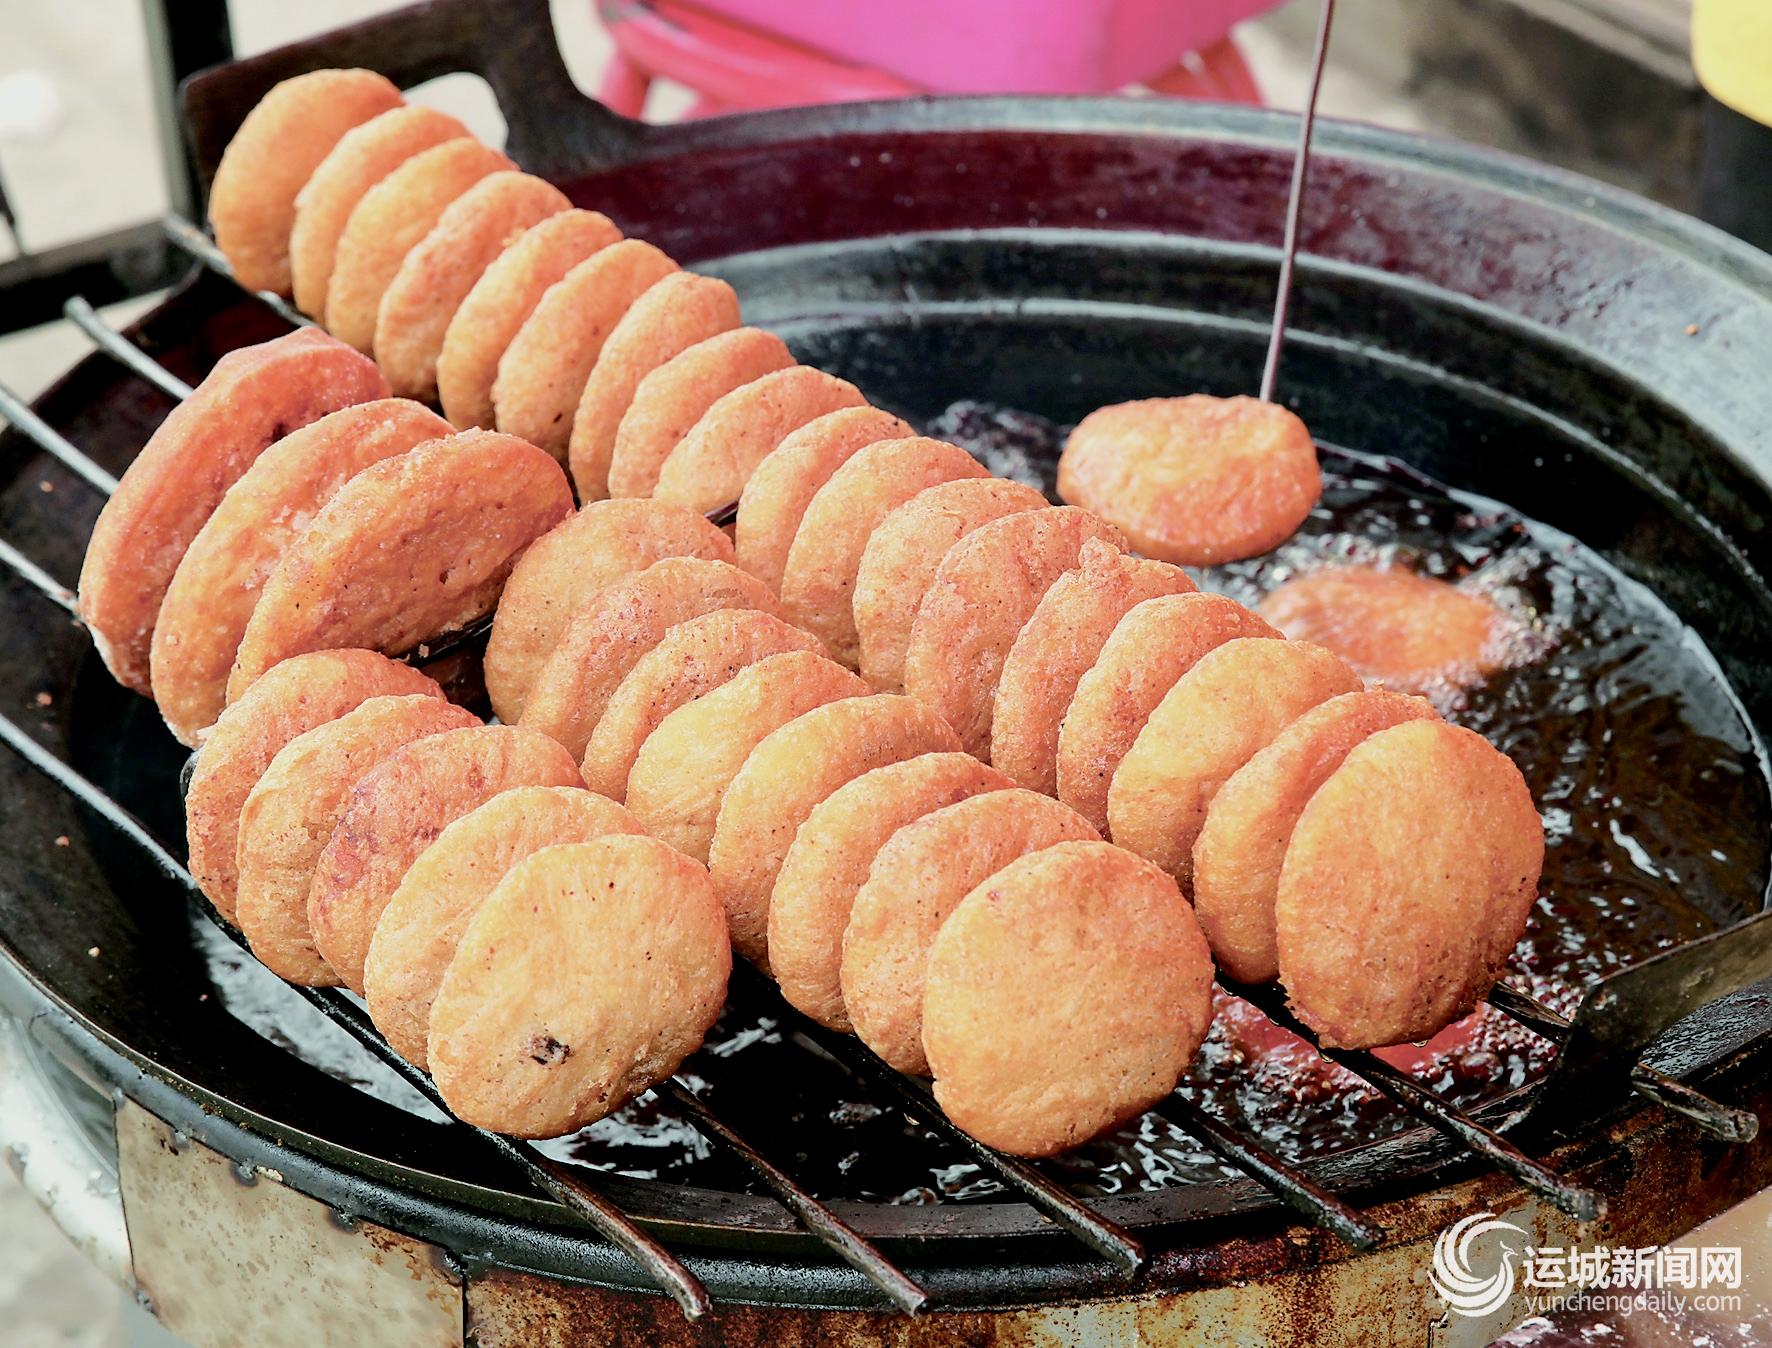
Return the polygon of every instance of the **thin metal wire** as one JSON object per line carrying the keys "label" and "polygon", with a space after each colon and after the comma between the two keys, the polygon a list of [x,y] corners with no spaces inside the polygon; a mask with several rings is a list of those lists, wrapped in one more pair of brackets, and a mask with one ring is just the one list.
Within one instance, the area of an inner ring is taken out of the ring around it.
{"label": "thin metal wire", "polygon": [[71,614],[78,616],[76,595],[6,540],[0,538],[0,560],[35,587],[46,597]]}
{"label": "thin metal wire", "polygon": [[118,480],[42,420],[26,401],[5,385],[0,383],[0,415],[44,450],[108,498],[118,487]]}
{"label": "thin metal wire", "polygon": [[107,354],[172,397],[181,401],[189,397],[194,390],[110,326],[83,296],[73,296],[64,305],[62,313]]}
{"label": "thin metal wire", "polygon": [[1301,120],[1286,213],[1279,277],[1269,342],[1259,393],[1261,401],[1273,402],[1293,286],[1302,204],[1307,179],[1315,112],[1325,66],[1336,0],[1322,0],[1314,51],[1311,76]]}
{"label": "thin metal wire", "polygon": [[[169,215],[162,220],[162,227],[171,241],[211,271],[235,283],[240,284],[225,256],[200,228],[179,216]],[[293,325],[299,327],[315,326],[314,321],[295,309],[282,298],[270,292],[249,290],[241,284],[241,289],[252,295]]]}

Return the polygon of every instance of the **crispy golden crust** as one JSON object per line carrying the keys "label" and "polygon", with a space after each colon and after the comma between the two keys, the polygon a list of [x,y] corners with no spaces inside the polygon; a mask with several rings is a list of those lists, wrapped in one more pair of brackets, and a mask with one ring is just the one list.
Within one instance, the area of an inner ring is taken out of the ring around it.
{"label": "crispy golden crust", "polygon": [[240,644],[228,688],[231,701],[273,664],[303,651],[351,645],[402,653],[430,639],[459,629],[491,612],[516,562],[537,539],[571,513],[570,488],[557,464],[530,444],[492,432],[470,431],[435,441],[366,468],[337,492],[285,554],[266,582]]}
{"label": "crispy golden crust", "polygon": [[249,793],[280,749],[293,738],[350,710],[372,697],[423,693],[440,700],[443,692],[431,679],[416,670],[367,650],[330,650],[298,656],[273,669],[216,721],[199,752],[185,800],[189,869],[198,886],[225,919],[233,921],[237,897],[236,850],[241,809]]}
{"label": "crispy golden crust", "polygon": [[854,385],[812,367],[794,366],[765,375],[718,398],[677,444],[661,465],[651,494],[660,500],[675,501],[703,513],[737,502],[752,472],[791,432],[830,412],[865,405],[865,399]]}
{"label": "crispy golden crust", "polygon": [[260,961],[287,981],[314,986],[333,986],[339,980],[315,948],[308,918],[308,894],[316,862],[342,815],[355,783],[389,754],[424,736],[480,724],[470,712],[422,694],[375,698],[294,738],[278,752],[249,794],[241,810],[236,859],[238,874],[237,921]]}
{"label": "crispy golden crust", "polygon": [[565,464],[575,412],[603,346],[627,310],[654,284],[678,270],[676,263],[651,244],[629,238],[598,250],[547,289],[501,356],[491,393],[498,429],[529,439]]}
{"label": "crispy golden crust", "polygon": [[622,239],[621,231],[599,212],[572,209],[553,216],[529,229],[488,265],[451,317],[437,362],[438,391],[444,414],[455,426],[492,428],[495,418],[492,391],[500,359],[548,289],[595,252]]}
{"label": "crispy golden crust", "polygon": [[449,204],[431,230],[406,255],[379,301],[373,340],[374,354],[395,393],[434,401],[437,391],[436,366],[449,324],[459,306],[490,263],[529,227],[570,207],[569,199],[546,181],[517,171],[490,173]]}
{"label": "crispy golden crust", "polygon": [[452,202],[486,176],[515,168],[505,156],[469,137],[444,142],[411,156],[369,189],[352,210],[338,241],[326,296],[325,327],[339,338],[363,352],[371,351],[380,301],[410,250],[422,241]]}
{"label": "crispy golden crust", "polygon": [[726,789],[752,751],[769,734],[813,708],[870,691],[861,679],[823,656],[803,651],[771,656],[748,667],[720,687],[668,714],[641,746],[628,777],[626,803],[649,832],[705,863]]}
{"label": "crispy golden crust", "polygon": [[1011,786],[1007,778],[963,752],[934,752],[876,768],[843,785],[814,808],[793,838],[774,886],[769,905],[767,945],[772,972],[788,1001],[824,1026],[845,1031],[851,1029],[840,982],[843,937],[851,907],[877,852],[902,826],[963,799]]}
{"label": "crispy golden crust", "polygon": [[262,586],[283,555],[337,490],[361,469],[451,431],[447,423],[418,403],[388,398],[341,409],[287,435],[268,448],[234,484],[192,542],[174,574],[159,611],[149,657],[153,694],[167,725],[182,743],[193,746],[225,707],[228,676]]}
{"label": "crispy golden crust", "polygon": [[760,580],[728,562],[692,557],[668,557],[598,590],[571,620],[539,671],[524,702],[521,724],[549,735],[580,759],[612,694],[634,665],[680,622],[725,609],[753,609],[779,617],[779,600]]}
{"label": "crispy golden crust", "polygon": [[819,652],[818,639],[779,618],[757,610],[727,609],[692,618],[669,629],[654,648],[641,657],[612,693],[588,743],[581,768],[588,786],[620,801],[626,798],[628,777],[640,747],[670,712],[727,682],[742,669],[768,657],[794,651]]}
{"label": "crispy golden crust", "polygon": [[377,921],[410,866],[448,824],[504,791],[530,785],[582,786],[577,769],[563,749],[548,738],[514,726],[478,726],[427,736],[388,755],[353,787],[349,802],[314,866],[307,914],[317,950],[348,987],[362,993],[364,963]]}
{"label": "crispy golden crust", "polygon": [[1124,542],[1115,528],[1088,511],[1069,506],[1013,514],[981,526],[957,543],[942,560],[914,616],[904,664],[905,691],[939,711],[953,727],[968,751],[985,758],[990,749],[994,697],[1003,664],[1016,637],[1047,590],[1060,575],[1076,566],[1082,544],[1093,538],[1118,548]]}
{"label": "crispy golden crust", "polygon": [[666,276],[638,299],[624,315],[601,350],[586,383],[573,420],[568,461],[581,500],[650,496],[662,461],[642,462],[631,455],[617,464],[613,460],[618,428],[644,377],[693,345],[738,327],[741,317],[736,294],[727,282],[686,272]]}
{"label": "crispy golden crust", "polygon": [[952,1120],[983,1142],[1017,1155],[1044,1156],[1065,1150],[1137,1116],[1172,1090],[1203,1041],[1212,1013],[1212,964],[1203,936],[1172,878],[1120,849],[1098,842],[1066,842],[1019,859],[972,891],[944,923],[929,955],[922,1031],[939,1102]]}
{"label": "crispy golden crust", "polygon": [[1058,485],[1063,500],[1095,510],[1122,528],[1138,551],[1179,564],[1204,565],[1251,557],[1270,550],[1294,533],[1321,496],[1322,484],[1314,445],[1305,424],[1282,406],[1245,397],[1194,396],[1126,403],[1097,410],[1076,427],[1060,458]]}
{"label": "crispy golden crust", "polygon": [[372,362],[321,332],[304,330],[224,355],[190,397],[171,412],[126,471],[117,490],[101,511],[89,542],[80,577],[80,613],[113,677],[136,692],[150,693],[150,652],[154,626],[163,598],[186,551],[226,493],[266,448],[286,434],[342,407],[387,397],[387,386]]}
{"label": "crispy golden crust", "polygon": [[1366,1047],[1424,1040],[1474,1007],[1491,987],[1524,929],[1536,896],[1543,855],[1543,828],[1528,788],[1514,763],[1474,732],[1436,720],[1417,720],[1377,732],[1357,746],[1311,798],[1293,831],[1281,875],[1275,910],[1279,971],[1293,1008],[1327,1045]]}
{"label": "crispy golden crust", "polygon": [[993,705],[990,761],[1022,786],[1050,795],[1057,792],[1057,763],[1060,726],[1083,674],[1096,663],[1111,632],[1124,615],[1147,598],[1194,592],[1195,586],[1185,573],[1171,564],[1132,557],[1100,539],[1089,539],[1079,552],[1077,568],[1060,576],[1041,599],[1012,644],[1004,662]]}
{"label": "crispy golden crust", "polygon": [[1185,892],[1191,890],[1193,845],[1219,786],[1297,716],[1331,697],[1361,690],[1360,678],[1337,657],[1318,646],[1269,638],[1238,638],[1207,653],[1176,681],[1153,711],[1114,774],[1108,796],[1109,831],[1114,842],[1149,859],[1177,877]]}
{"label": "crispy golden crust", "polygon": [[930,486],[888,514],[868,538],[855,576],[851,609],[858,640],[860,672],[880,691],[903,691],[904,659],[914,617],[945,555],[961,539],[983,525],[1007,515],[1046,508],[1048,502],[1038,491],[1021,483],[990,477],[960,479]]}
{"label": "crispy golden crust", "polygon": [[1270,982],[1278,973],[1274,931],[1274,906],[1287,846],[1298,819],[1317,789],[1334,773],[1354,746],[1378,731],[1411,720],[1434,718],[1434,708],[1422,699],[1382,690],[1340,694],[1303,713],[1227,779],[1212,799],[1193,849],[1193,899],[1198,919],[1220,965],[1235,978],[1248,983]]}
{"label": "crispy golden crust", "polygon": [[786,436],[756,468],[741,493],[735,529],[735,543],[739,564],[778,591],[793,538],[812,498],[836,470],[862,447],[887,439],[914,437],[914,429],[898,418],[870,405],[842,409],[818,417]]}
{"label": "crispy golden crust", "polygon": [[383,76],[363,69],[315,70],[279,83],[268,92],[245,118],[223,155],[211,187],[209,211],[217,243],[244,287],[287,295],[291,292],[290,237],[300,190],[346,132],[404,102],[398,89]]}
{"label": "crispy golden crust", "polygon": [[1079,814],[1058,802],[1021,788],[990,791],[931,813],[897,830],[879,849],[854,900],[841,939],[840,984],[843,1001],[858,1036],[888,1063],[907,1073],[926,1075],[930,1071],[922,1040],[924,990],[929,952],[943,923],[966,895],[1017,858],[1066,841],[1099,841],[1099,835]]}
{"label": "crispy golden crust", "polygon": [[501,598],[484,659],[485,680],[493,706],[501,720],[511,724],[521,719],[531,684],[572,620],[603,587],[673,555],[733,562],[732,542],[720,529],[696,513],[660,502],[624,500],[592,502],[536,542],[517,565]]}
{"label": "crispy golden crust", "polygon": [[810,500],[797,530],[782,573],[781,596],[790,619],[819,635],[835,658],[854,668],[859,658],[859,640],[852,608],[854,585],[865,548],[874,531],[893,511],[929,486],[959,479],[988,477],[987,471],[962,448],[940,441],[921,437],[877,442],[862,448],[840,466]]}
{"label": "crispy golden crust", "polygon": [[481,904],[512,868],[543,847],[591,841],[607,835],[645,832],[623,807],[591,792],[570,787],[536,786],[507,790],[449,824],[409,868],[377,923],[365,967],[365,995],[373,1020],[391,1046],[416,1065],[424,1068],[430,1009],[468,923]]}
{"label": "crispy golden crust", "polygon": [[435,1082],[454,1114],[472,1124],[519,1136],[554,1136],[579,1130],[670,1075],[701,1042],[723,1005],[731,958],[719,904],[700,865],[650,838],[621,836],[541,849],[515,867],[482,903],[469,923],[432,1006],[427,1050]]}
{"label": "crispy golden crust", "polygon": [[800,827],[815,807],[841,785],[875,768],[925,753],[958,749],[956,738],[937,714],[904,696],[874,695],[828,702],[785,724],[760,741],[729,784],[722,799],[709,852],[710,872],[727,912],[735,949],[757,961],[765,959],[769,903],[779,869]]}
{"label": "crispy golden crust", "polygon": [[638,384],[617,429],[610,465],[623,464],[622,475],[648,476],[655,486],[658,472],[679,443],[715,403],[729,393],[771,373],[792,367],[795,363],[785,344],[773,334],[746,326],[697,342],[648,373]]}
{"label": "crispy golden crust", "polygon": [[1279,633],[1237,602],[1217,594],[1163,596],[1135,605],[1114,628],[1094,665],[1081,677],[1060,727],[1057,767],[1058,796],[1103,831],[1107,830],[1109,786],[1120,762],[1166,691],[1205,653],[1228,640],[1244,637],[1279,637]]}
{"label": "crispy golden crust", "polygon": [[369,189],[413,155],[447,141],[470,136],[460,121],[435,109],[416,104],[397,107],[380,114],[347,132],[313,171],[295,198],[294,221],[289,233],[290,267],[295,305],[315,319],[322,319],[338,242],[353,209]]}
{"label": "crispy golden crust", "polygon": [[1282,584],[1259,603],[1258,612],[1289,636],[1309,640],[1336,652],[1364,676],[1396,689],[1421,690],[1444,684],[1477,684],[1496,662],[1495,645],[1502,625],[1499,612],[1489,600],[1440,580],[1403,571],[1344,565],[1307,574]]}

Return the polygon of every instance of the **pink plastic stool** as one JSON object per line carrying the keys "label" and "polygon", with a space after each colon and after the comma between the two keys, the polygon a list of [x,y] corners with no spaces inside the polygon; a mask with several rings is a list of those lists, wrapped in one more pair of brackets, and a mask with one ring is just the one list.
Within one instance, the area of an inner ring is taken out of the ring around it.
{"label": "pink plastic stool", "polygon": [[[653,78],[669,78],[697,92],[689,116],[774,107],[903,97],[928,92],[1096,93],[1136,82],[1167,95],[1260,103],[1259,90],[1228,30],[1231,23],[1271,7],[1275,0],[1112,0],[861,0],[700,0],[603,0],[600,12],[617,48],[598,89],[601,100],[623,114],[638,116]],[[1151,55],[1189,52],[1179,60]]]}

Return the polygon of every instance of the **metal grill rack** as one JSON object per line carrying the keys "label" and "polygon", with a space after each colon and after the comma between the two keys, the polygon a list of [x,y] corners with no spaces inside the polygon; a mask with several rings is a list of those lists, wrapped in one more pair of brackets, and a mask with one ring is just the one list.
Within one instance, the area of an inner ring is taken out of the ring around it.
{"label": "metal grill rack", "polygon": [[[770,1010],[790,1037],[829,1056],[859,1080],[955,1145],[1129,1280],[1145,1265],[1145,1250],[1138,1238],[1030,1162],[997,1153],[963,1133],[939,1111],[926,1084],[900,1075],[853,1038],[820,1027],[777,1000]],[[658,1087],[659,1101],[750,1172],[827,1248],[870,1279],[890,1306],[912,1315],[932,1305],[927,1291],[721,1118],[680,1078]],[[1604,1200],[1596,1191],[1561,1176],[1455,1105],[1369,1052],[1317,1048],[1325,1056],[1558,1209],[1584,1221],[1604,1215]],[[532,1182],[629,1255],[655,1287],[671,1295],[691,1320],[709,1311],[712,1298],[692,1271],[572,1167],[548,1158],[524,1141],[475,1129],[483,1144],[522,1169]],[[1171,1095],[1153,1111],[1256,1181],[1294,1212],[1358,1249],[1372,1248],[1385,1237],[1378,1225],[1294,1167],[1179,1093]],[[213,916],[182,864],[130,813],[11,720],[0,716],[0,739],[147,854],[158,868],[181,883],[206,915]],[[1759,1120],[1638,1063],[1631,1074],[1631,1088],[1726,1142],[1753,1139]],[[299,988],[304,997],[447,1114],[427,1075],[398,1056],[382,1039],[357,1001],[339,991]],[[0,385],[0,415],[103,496],[116,489],[114,478],[40,418],[17,396]],[[105,353],[167,393],[181,397],[190,390],[76,296],[65,312]],[[1570,1035],[1570,1022],[1504,983],[1491,992],[1490,1004],[1535,1032],[1561,1043]],[[55,605],[74,613],[73,592],[2,538],[0,561]],[[200,230],[180,218],[166,221],[166,234],[203,266],[231,279],[227,263]],[[1317,1045],[1314,1036],[1288,1014],[1278,989],[1226,985],[1226,990],[1251,1002],[1278,1025]],[[752,991],[768,987],[762,975],[741,966],[734,981]],[[259,297],[294,325],[308,322],[274,296]],[[473,640],[471,634],[427,649],[433,661]],[[1500,1125],[1508,1128],[1527,1113],[1521,1108]]]}

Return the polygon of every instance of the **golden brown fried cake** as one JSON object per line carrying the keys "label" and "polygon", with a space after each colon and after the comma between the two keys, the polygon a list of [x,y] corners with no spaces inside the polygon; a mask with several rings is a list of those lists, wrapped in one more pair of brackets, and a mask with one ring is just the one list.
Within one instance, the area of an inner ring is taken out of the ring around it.
{"label": "golden brown fried cake", "polygon": [[705,514],[737,502],[752,472],[791,432],[830,412],[865,405],[866,400],[854,385],[812,367],[794,366],[765,375],[720,397],[679,441],[661,465],[651,494],[659,500],[675,501]]}
{"label": "golden brown fried cake", "polygon": [[904,681],[906,692],[938,710],[955,730],[967,750],[983,758],[989,755],[994,698],[1002,667],[1014,640],[1053,581],[1076,565],[1083,543],[1094,538],[1117,548],[1123,541],[1115,528],[1090,512],[1070,506],[1013,514],[981,526],[956,544],[944,557],[917,610],[905,654]]}
{"label": "golden brown fried cake", "polygon": [[238,874],[237,921],[260,961],[285,980],[314,987],[335,985],[337,977],[315,948],[308,918],[308,895],[316,862],[343,813],[356,782],[391,753],[427,735],[479,725],[477,716],[421,693],[394,697],[377,697],[294,738],[278,752],[248,796],[241,810],[236,859]]}
{"label": "golden brown fried cake", "polygon": [[430,1009],[468,923],[481,904],[512,868],[543,847],[592,841],[607,835],[645,832],[623,807],[591,792],[571,787],[533,786],[505,791],[448,825],[410,867],[378,920],[365,966],[365,995],[373,1020],[391,1046],[413,1064],[424,1068]]}
{"label": "golden brown fried cake", "polygon": [[150,693],[150,652],[154,627],[165,594],[188,548],[228,491],[265,449],[285,435],[340,408],[388,396],[387,385],[371,361],[317,330],[305,330],[225,354],[186,402],[173,409],[130,466],[93,527],[79,581],[79,610],[108,669],[126,688]]}
{"label": "golden brown fried cake", "polygon": [[209,210],[216,241],[243,287],[285,295],[291,293],[290,238],[298,194],[315,169],[348,131],[403,103],[399,90],[380,74],[362,69],[317,70],[278,83],[249,113],[230,142],[216,170],[210,193]]}
{"label": "golden brown fried cake", "polygon": [[930,950],[943,923],[965,896],[1015,859],[1062,842],[1099,841],[1099,835],[1079,814],[1058,802],[1020,787],[984,793],[931,813],[897,830],[878,851],[854,900],[841,940],[840,995],[856,1032],[872,1050],[900,1071],[927,1076],[929,1067],[922,1040],[925,977]]}
{"label": "golden brown fried cake", "polygon": [[1500,613],[1490,600],[1437,579],[1396,570],[1350,565],[1313,572],[1282,584],[1262,601],[1257,611],[1289,636],[1309,640],[1336,652],[1364,676],[1393,688],[1412,690],[1479,683],[1497,662],[1496,643],[1504,623]]}
{"label": "golden brown fried cake", "polygon": [[1177,680],[1153,711],[1113,776],[1108,799],[1109,832],[1114,842],[1149,859],[1177,877],[1184,890],[1191,892],[1193,845],[1219,786],[1298,716],[1331,697],[1360,690],[1360,678],[1332,653],[1310,644],[1265,638],[1238,638],[1208,652]]}
{"label": "golden brown fried cake", "polygon": [[1193,593],[1195,587],[1185,573],[1171,564],[1136,558],[1099,539],[1089,539],[1080,550],[1077,568],[1060,576],[1042,598],[1015,639],[1004,662],[993,705],[990,761],[1020,785],[1050,795],[1056,794],[1060,726],[1082,676],[1095,664],[1109,636],[1122,617],[1139,603],[1158,596]]}
{"label": "golden brown fried cake", "polygon": [[1060,459],[1058,485],[1062,499],[1094,510],[1123,529],[1136,549],[1155,558],[1188,565],[1206,565],[1255,556],[1273,549],[1295,532],[1321,496],[1322,483],[1314,444],[1302,420],[1282,406],[1245,397],[1192,396],[1118,404],[1092,412],[1072,433]]}
{"label": "golden brown fried cake", "polygon": [[794,651],[820,652],[817,639],[779,618],[758,610],[726,609],[687,620],[669,629],[653,649],[641,657],[612,693],[588,743],[582,766],[587,785],[617,800],[625,800],[629,774],[642,744],[671,712],[727,682],[742,669],[768,657]]}
{"label": "golden brown fried cake", "polygon": [[1356,746],[1305,806],[1288,846],[1275,906],[1279,971],[1293,1009],[1329,1046],[1372,1047],[1426,1039],[1474,1007],[1492,986],[1524,928],[1536,896],[1543,855],[1543,828],[1529,790],[1514,763],[1474,732],[1436,720],[1417,720],[1378,732]]}
{"label": "golden brown fried cake", "polygon": [[1431,719],[1437,714],[1425,700],[1385,690],[1342,693],[1303,713],[1227,779],[1214,796],[1193,848],[1193,897],[1196,913],[1220,966],[1234,978],[1251,983],[1272,981],[1278,971],[1274,932],[1274,911],[1281,870],[1293,829],[1312,796],[1345,759],[1353,747],[1376,732],[1410,720]]}
{"label": "golden brown fried cake", "polygon": [[468,625],[492,611],[519,556],[571,512],[570,490],[562,471],[547,455],[521,440],[491,432],[470,431],[433,441],[361,471],[333,496],[268,577],[244,634],[229,680],[230,702],[275,663],[303,651],[353,645],[401,654]]}
{"label": "golden brown fried cake", "polygon": [[796,364],[784,343],[773,334],[748,326],[705,339],[675,355],[642,378],[617,429],[611,464],[621,464],[623,476],[649,477],[655,486],[657,473],[678,444],[716,402],[729,393],[771,373]]}
{"label": "golden brown fried cake", "polygon": [[958,479],[989,477],[987,471],[959,446],[921,437],[875,442],[856,452],[833,473],[808,504],[787,555],[780,593],[789,618],[820,636],[834,657],[854,668],[859,661],[859,641],[852,606],[855,581],[865,548],[876,527],[893,511],[929,486]]}
{"label": "golden brown fried cake", "polygon": [[876,768],[843,785],[812,810],[788,849],[769,902],[767,945],[772,972],[789,1002],[828,1028],[850,1030],[840,982],[843,937],[851,907],[877,852],[902,826],[963,799],[1011,786],[1008,779],[964,752],[934,752]]}
{"label": "golden brown fried cake", "polygon": [[1120,849],[1101,842],[1066,842],[1019,859],[972,891],[944,923],[929,955],[922,1031],[938,1101],[951,1119],[985,1144],[1023,1156],[1046,1156],[1065,1150],[1135,1117],[1172,1090],[1202,1043],[1212,1015],[1212,962],[1191,910],[1168,875]]}
{"label": "golden brown fried cake", "polygon": [[990,477],[965,478],[928,487],[886,516],[866,542],[855,577],[851,609],[858,640],[860,672],[880,691],[903,691],[904,657],[915,615],[945,555],[961,539],[983,525],[1007,515],[1046,508],[1048,502],[1038,491],[1021,483]]}
{"label": "golden brown fried cake", "polygon": [[572,619],[538,673],[524,702],[521,724],[554,737],[580,760],[613,692],[638,661],[678,623],[725,609],[752,609],[779,617],[779,601],[760,580],[728,562],[692,557],[667,557],[596,592]]}
{"label": "golden brown fried cake", "polygon": [[760,963],[765,957],[770,897],[784,858],[798,831],[813,809],[841,785],[875,768],[926,753],[958,749],[956,738],[938,715],[903,695],[870,695],[826,703],[781,726],[758,743],[725,790],[709,849],[710,870],[728,916],[735,949]]}
{"label": "golden brown fried cake", "polygon": [[353,208],[337,244],[326,296],[325,327],[360,351],[371,351],[381,299],[408,253],[425,238],[451,203],[483,178],[515,167],[505,156],[468,137],[444,142],[411,156],[370,188]]}
{"label": "golden brown fried cake", "polygon": [[664,278],[637,299],[613,330],[599,354],[579,402],[572,424],[568,463],[581,500],[651,496],[660,462],[643,463],[631,457],[613,463],[618,428],[644,377],[695,344],[739,327],[740,315],[737,295],[725,281],[688,273],[675,273]]}
{"label": "golden brown fried cake", "polygon": [[768,735],[816,706],[868,693],[867,685],[852,673],[819,654],[792,652],[767,658],[744,669],[722,686],[671,712],[641,746],[628,777],[626,804],[651,833],[698,860],[706,861],[725,791],[752,751]]}
{"label": "golden brown fried cake", "polygon": [[435,109],[416,104],[397,107],[376,116],[347,132],[315,169],[295,197],[294,221],[287,240],[295,306],[316,319],[322,319],[338,242],[351,213],[366,192],[413,155],[450,140],[468,137],[470,133],[459,120]]}
{"label": "golden brown fried cake", "polygon": [[1229,640],[1245,637],[1279,637],[1279,633],[1241,605],[1219,594],[1164,596],[1137,604],[1115,627],[1096,662],[1080,679],[1060,727],[1057,772],[1058,797],[1084,815],[1101,832],[1108,828],[1108,790],[1116,769],[1163,695],[1203,654]]}
{"label": "golden brown fried cake", "polygon": [[241,809],[250,791],[282,747],[300,734],[347,712],[372,697],[424,693],[441,701],[443,691],[423,673],[367,650],[329,650],[296,657],[268,672],[214,724],[198,754],[185,801],[189,870],[198,886],[223,917],[233,922],[237,898],[236,850]]}
{"label": "golden brown fried cake", "polygon": [[570,207],[567,197],[541,178],[515,171],[490,173],[449,204],[431,230],[406,255],[380,300],[373,339],[374,354],[396,394],[434,401],[437,391],[436,367],[450,320],[489,264],[528,228]]}
{"label": "golden brown fried cake", "polygon": [[735,530],[735,543],[739,564],[778,591],[791,543],[811,499],[837,469],[861,448],[881,440],[912,437],[915,430],[898,418],[869,405],[842,409],[818,417],[788,435],[757,467],[741,492]]}
{"label": "golden brown fried cake", "polygon": [[701,866],[659,842],[645,837],[613,836],[590,842],[545,848],[516,865],[482,903],[467,926],[432,1007],[427,1049],[433,1077],[449,1108],[463,1121],[517,1136],[540,1137],[570,1133],[603,1117],[668,1076],[701,1042],[723,1006],[731,959],[720,906]]}
{"label": "golden brown fried cake", "polygon": [[478,726],[427,736],[388,755],[353,787],[349,801],[315,865],[307,912],[317,950],[349,988],[362,993],[364,963],[378,919],[411,865],[448,824],[502,792],[521,786],[582,786],[577,769],[563,749],[548,738],[514,726]]}
{"label": "golden brown fried cake", "polygon": [[225,707],[228,676],[264,581],[315,515],[346,481],[364,468],[450,432],[447,422],[415,402],[388,398],[344,408],[292,432],[268,448],[230,489],[185,552],[161,605],[149,656],[153,695],[170,729],[181,742],[193,746]]}
{"label": "golden brown fried cake", "polygon": [[651,244],[628,238],[596,251],[547,289],[500,358],[491,394],[498,429],[529,439],[565,464],[576,410],[602,348],[625,313],[652,285],[678,270],[677,264]]}
{"label": "golden brown fried cake", "polygon": [[733,549],[725,533],[697,513],[660,502],[626,500],[591,502],[535,543],[516,568],[499,603],[484,661],[485,681],[498,718],[510,724],[521,719],[531,684],[572,620],[604,586],[645,569],[665,557],[686,556],[733,562]]}
{"label": "golden brown fried cake", "polygon": [[489,264],[450,319],[436,367],[439,397],[445,415],[455,426],[491,428],[495,420],[492,391],[500,359],[548,289],[595,252],[622,239],[621,231],[599,212],[572,209],[553,216],[530,228]]}

